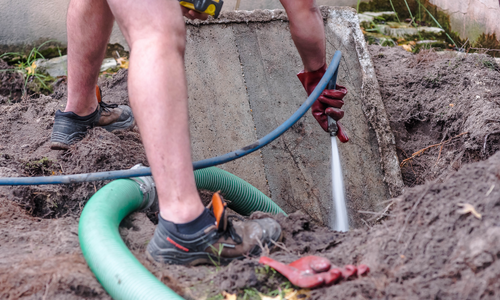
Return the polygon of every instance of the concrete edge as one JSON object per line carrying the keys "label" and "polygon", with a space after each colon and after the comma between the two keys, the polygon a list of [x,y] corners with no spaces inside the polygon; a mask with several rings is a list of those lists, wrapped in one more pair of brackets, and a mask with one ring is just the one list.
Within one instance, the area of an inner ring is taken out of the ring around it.
{"label": "concrete edge", "polygon": [[[201,20],[195,20],[185,19],[185,25],[200,25],[217,24],[240,23],[265,22],[278,21],[288,21],[288,17],[284,9],[265,10],[259,9],[251,11],[246,11],[242,10],[238,11],[223,11],[219,16],[219,18],[215,19],[211,17],[205,21]],[[350,12],[356,13],[356,10],[350,7],[324,6],[320,6],[320,10],[325,20],[328,18],[331,10]]]}
{"label": "concrete edge", "polygon": [[[373,65],[364,36],[360,28],[358,17],[354,9],[345,9],[329,8],[329,19],[341,19],[349,22],[353,32],[352,38],[355,40],[356,50],[362,71],[362,96],[363,110],[377,136],[381,164],[384,174],[384,182],[387,184],[391,197],[396,197],[402,193],[404,185],[397,155],[395,139],[390,126],[388,117],[380,93],[380,89]],[[328,26],[332,26],[332,22],[328,22]]]}

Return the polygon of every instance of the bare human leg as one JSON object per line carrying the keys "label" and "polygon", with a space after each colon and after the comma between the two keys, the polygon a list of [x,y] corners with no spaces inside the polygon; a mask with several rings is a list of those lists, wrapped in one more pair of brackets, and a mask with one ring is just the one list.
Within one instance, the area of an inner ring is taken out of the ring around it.
{"label": "bare human leg", "polygon": [[[154,235],[148,244],[147,253],[153,260],[164,263],[187,264],[209,263],[215,259],[225,263],[249,255],[258,255],[261,251],[260,245],[266,245],[271,248],[281,235],[281,228],[275,220],[268,218],[233,224],[224,212],[222,200],[216,192],[213,198],[213,210],[209,211],[203,207],[196,188],[192,167],[188,120],[187,91],[184,67],[185,27],[180,6],[177,0],[106,0],[109,6],[131,48],[128,85],[130,98],[156,184],[160,205],[160,213],[159,222]],[[98,57],[84,51],[85,59],[91,60],[90,65],[94,66]],[[84,30],[85,25],[81,24],[80,33],[87,38],[97,33]],[[80,13],[89,12],[83,0],[73,0],[84,6]],[[84,78],[86,74],[75,72],[73,76]],[[87,72],[98,72],[93,68]],[[101,4],[104,0],[94,0]],[[216,252],[212,249],[223,249]]]}
{"label": "bare human leg", "polygon": [[67,19],[68,43],[68,99],[65,111],[74,113],[80,116],[85,116],[94,112],[97,107],[97,102],[95,90],[100,67],[105,54],[106,47],[112,28],[114,19],[106,0],[93,1],[81,0],[72,0],[69,5]]}
{"label": "bare human leg", "polygon": [[123,0],[108,0],[109,5],[131,49],[128,85],[130,100],[156,184],[159,197],[160,213],[165,220],[176,223],[186,223],[198,217],[204,210],[196,188],[192,166],[188,119],[187,91],[184,66],[185,27],[179,3],[174,0],[151,0],[145,1]]}
{"label": "bare human leg", "polygon": [[305,72],[316,71],[325,65],[326,60],[325,55],[325,36],[323,19],[315,0],[280,0],[286,11],[289,18],[290,33],[303,62]]}

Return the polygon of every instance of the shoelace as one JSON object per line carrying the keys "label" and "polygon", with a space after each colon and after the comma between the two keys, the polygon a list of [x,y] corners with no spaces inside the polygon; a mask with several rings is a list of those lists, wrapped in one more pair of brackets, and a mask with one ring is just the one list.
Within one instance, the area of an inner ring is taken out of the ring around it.
{"label": "shoelace", "polygon": [[111,108],[112,109],[117,108],[118,106],[118,104],[108,104],[103,101],[102,101],[99,103],[100,105],[103,110],[104,111],[109,112]]}
{"label": "shoelace", "polygon": [[243,218],[240,217],[235,215],[231,215],[227,217],[227,227],[225,231],[222,234],[226,240],[230,237],[236,244],[240,244],[243,242],[241,236],[237,233],[231,220],[232,219],[237,219],[243,222]]}

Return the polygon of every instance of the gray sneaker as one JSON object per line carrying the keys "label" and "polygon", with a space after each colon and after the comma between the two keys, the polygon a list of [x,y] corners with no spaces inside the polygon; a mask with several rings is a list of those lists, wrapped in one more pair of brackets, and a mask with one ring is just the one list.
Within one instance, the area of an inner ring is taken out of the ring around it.
{"label": "gray sneaker", "polygon": [[[128,129],[134,125],[134,119],[131,108],[125,105],[109,104],[100,101],[98,106],[95,112],[87,116],[81,117],[72,112],[62,112],[58,110],[55,115],[55,119],[51,139],[51,149],[56,150],[67,150],[69,146],[83,139],[89,129],[98,126],[102,127],[108,131],[112,131],[118,129]],[[96,89],[98,99],[101,99],[100,94],[100,89]]]}
{"label": "gray sneaker", "polygon": [[281,239],[281,227],[276,221],[270,218],[243,221],[226,214],[226,204],[219,194],[215,193],[212,198],[211,208],[215,218],[215,224],[208,224],[206,228],[194,234],[183,234],[178,231],[175,224],[167,221],[159,222],[157,226],[153,237],[147,247],[146,254],[150,260],[166,264],[188,265],[192,266],[202,264],[227,264],[233,260],[241,259],[247,256],[259,256],[263,247],[273,248],[275,243]]}

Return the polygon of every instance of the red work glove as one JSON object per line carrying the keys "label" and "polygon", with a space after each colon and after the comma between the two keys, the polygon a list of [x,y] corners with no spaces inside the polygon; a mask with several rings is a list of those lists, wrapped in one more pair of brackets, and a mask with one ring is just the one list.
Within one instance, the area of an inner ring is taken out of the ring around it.
{"label": "red work glove", "polygon": [[[325,132],[328,132],[328,115],[337,122],[338,129],[337,136],[341,142],[346,143],[349,139],[342,126],[338,121],[344,116],[344,111],[341,109],[344,103],[342,99],[347,94],[347,90],[344,86],[337,85],[335,90],[329,90],[325,89],[320,96],[312,106],[311,109],[313,115]],[[321,79],[326,71],[327,68],[326,64],[318,70],[311,72],[301,71],[297,75],[304,87],[308,95],[310,95]]]}
{"label": "red work glove", "polygon": [[357,268],[352,265],[348,265],[343,268],[333,268],[329,260],[328,259],[316,256],[307,256],[299,259],[287,265],[264,256],[262,256],[258,262],[270,266],[287,278],[293,285],[303,288],[313,288],[325,285],[330,285],[336,283],[341,280],[348,280],[367,275],[370,269],[365,265],[361,265]]}

